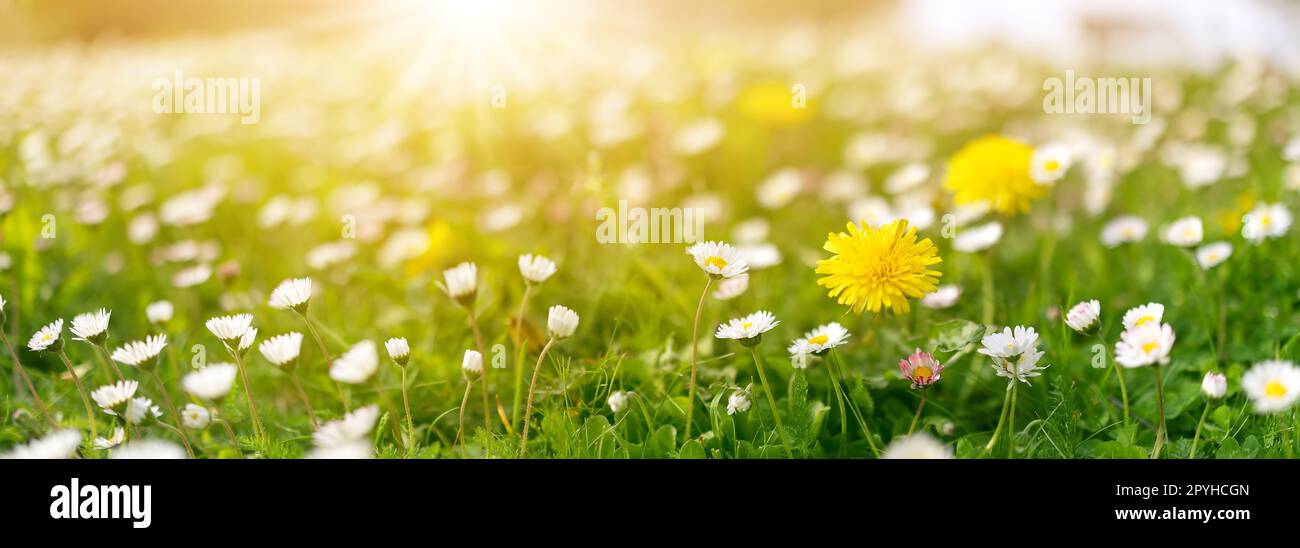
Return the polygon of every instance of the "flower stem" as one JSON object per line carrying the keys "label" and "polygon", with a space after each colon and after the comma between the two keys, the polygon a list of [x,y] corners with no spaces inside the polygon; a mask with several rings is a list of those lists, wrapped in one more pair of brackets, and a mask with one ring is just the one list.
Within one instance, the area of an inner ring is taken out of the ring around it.
{"label": "flower stem", "polygon": [[783,425],[775,398],[766,377],[761,361],[761,359],[755,347],[750,347],[751,353],[755,361],[755,365],[773,414],[777,429],[780,435],[787,458],[793,458],[793,454],[792,447],[788,438],[788,434]]}
{"label": "flower stem", "polygon": [[472,305],[466,307],[468,312],[469,322],[471,326],[477,349],[480,354],[487,362],[483,368],[481,378],[482,404],[484,412],[484,427],[488,432],[492,432],[492,416],[489,403],[489,391],[490,387],[489,378],[489,371],[491,368],[491,364],[487,354],[482,335],[479,328],[477,318]]}
{"label": "flower stem", "polygon": [[[314,324],[305,312],[299,312],[309,332],[312,336],[317,345],[323,359],[327,364],[333,359],[323,342]],[[350,407],[342,386],[337,380],[332,380],[335,386],[337,395],[343,407],[345,413],[350,413]]]}
{"label": "flower stem", "polygon": [[407,381],[407,366],[401,367],[401,376],[403,403],[406,416],[408,440],[408,457],[413,458],[415,454],[413,420],[410,409]]}
{"label": "flower stem", "polygon": [[471,391],[472,385],[472,381],[467,381],[466,387],[459,410],[459,415],[458,428],[456,440],[460,445],[461,449],[462,459],[468,458],[465,447],[465,443],[463,440],[465,411]]}
{"label": "flower stem", "polygon": [[1007,442],[1008,448],[1007,459],[1014,458],[1015,448],[1015,415],[1018,398],[1018,383],[1014,383],[1012,386],[1011,402],[1007,417],[1008,426],[1007,429]]}
{"label": "flower stem", "polygon": [[840,435],[839,454],[840,458],[844,458],[846,454],[847,444],[847,425],[849,421],[848,413],[845,404],[844,397],[838,377],[840,375],[836,366],[832,365],[827,369],[829,378],[832,384],[832,388],[835,392],[838,407],[840,414]]}
{"label": "flower stem", "polygon": [[216,412],[215,407],[212,412],[214,416],[213,420],[221,424],[226,432],[233,446],[236,450],[241,459],[244,457],[236,435],[229,422],[221,418],[215,416]]}
{"label": "flower stem", "polygon": [[46,404],[37,391],[25,368],[22,364],[9,339],[2,326],[0,326],[0,340],[2,340],[10,355],[15,369],[23,380],[30,394],[37,405],[42,415],[49,423],[51,427],[56,427],[59,425],[49,410]]}
{"label": "flower stem", "polygon": [[90,431],[90,435],[92,440],[97,437],[97,428],[93,409],[88,396],[80,379],[64,351],[60,349],[56,353],[61,359],[74,381],[86,412]]}
{"label": "flower stem", "polygon": [[691,438],[693,415],[693,410],[695,406],[697,374],[697,363],[698,329],[703,306],[713,281],[711,275],[707,280],[698,302],[693,322],[692,336],[689,342],[691,350],[691,374],[689,386],[686,416],[684,442]]}
{"label": "flower stem", "polygon": [[522,418],[523,422],[520,443],[519,458],[524,458],[526,455],[529,424],[529,419],[532,413],[533,401],[538,375],[543,361],[549,350],[555,342],[555,338],[550,338],[539,354],[538,358],[533,371],[527,398],[525,413]]}
{"label": "flower stem", "polygon": [[228,347],[227,348],[235,361],[244,389],[246,401],[253,424],[255,434],[263,444],[266,440],[266,433],[264,429],[252,395],[251,388],[243,362],[238,352]]}
{"label": "flower stem", "polygon": [[1204,423],[1208,414],[1211,405],[1211,401],[1207,400],[1202,414],[1198,422],[1191,447],[1188,457],[1190,459],[1194,459],[1196,455],[1200,434]]}
{"label": "flower stem", "polygon": [[1164,394],[1159,364],[1154,364],[1153,369],[1155,377],[1155,384],[1157,397],[1158,411],[1158,421],[1157,434],[1151,457],[1153,459],[1158,459],[1162,448],[1165,442],[1166,432],[1164,401]]}
{"label": "flower stem", "polygon": [[512,411],[511,424],[517,427],[520,415],[522,410],[520,406],[523,394],[523,362],[527,344],[522,338],[522,329],[528,301],[531,295],[532,285],[526,283],[525,288],[516,317],[514,337],[515,341],[515,374],[512,397]]}
{"label": "flower stem", "polygon": [[165,404],[168,410],[176,424],[174,428],[181,440],[190,458],[195,457],[187,435],[182,427],[181,417],[171,397],[161,379],[154,368],[149,368],[148,370],[158,387],[162,395]]}
{"label": "flower stem", "polygon": [[907,432],[908,436],[913,433],[917,424],[923,408],[925,407],[927,393],[925,390],[921,390],[920,395],[920,400],[917,407],[912,421]]}
{"label": "flower stem", "polygon": [[292,369],[289,373],[290,380],[295,389],[305,406],[314,429],[319,426],[314,413],[314,409],[307,394],[303,388],[297,375]]}
{"label": "flower stem", "polygon": [[[981,454],[990,452],[995,447],[1005,421],[1011,398],[1012,387],[1008,387],[1005,394],[999,420],[992,435]],[[1010,382],[1015,383],[1014,379]]]}
{"label": "flower stem", "polygon": [[97,343],[90,343],[91,346],[97,358],[101,360],[101,362],[109,364],[116,377],[116,380],[124,380],[125,378],[117,364],[117,363],[112,360],[106,348]]}
{"label": "flower stem", "polygon": [[[850,398],[847,403],[859,425],[874,455],[878,458],[881,455],[879,449],[874,442],[874,438],[865,419],[861,414],[855,403]],[[838,383],[842,390],[843,376],[842,374],[843,368],[837,353],[833,348],[830,352],[833,359],[831,363],[835,369],[834,373],[835,377],[839,379]]]}
{"label": "flower stem", "polygon": [[1129,405],[1127,394],[1126,382],[1124,378],[1123,371],[1117,361],[1110,358],[1109,354],[1109,350],[1099,332],[1098,336],[1102,344],[1106,357],[1112,364],[1113,369],[1119,383],[1121,394],[1124,424],[1125,428],[1129,428],[1131,424]]}

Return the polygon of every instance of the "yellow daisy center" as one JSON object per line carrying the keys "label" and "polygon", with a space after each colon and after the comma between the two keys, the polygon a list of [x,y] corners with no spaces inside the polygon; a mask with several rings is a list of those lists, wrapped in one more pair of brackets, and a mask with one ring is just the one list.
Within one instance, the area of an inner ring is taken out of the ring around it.
{"label": "yellow daisy center", "polygon": [[1261,216],[1260,220],[1261,224],[1265,226],[1269,226],[1271,223],[1271,216],[1267,214],[1265,214]]}
{"label": "yellow daisy center", "polygon": [[829,341],[828,336],[824,335],[819,335],[809,338],[807,342],[814,345],[824,345]]}
{"label": "yellow daisy center", "polygon": [[751,329],[753,325],[752,322],[743,322],[741,326],[741,330],[747,331]]}
{"label": "yellow daisy center", "polygon": [[715,267],[719,269],[725,269],[728,265],[727,261],[720,257],[716,256],[709,256],[704,262],[706,266],[711,266]]}
{"label": "yellow daisy center", "polygon": [[1287,388],[1280,382],[1276,380],[1270,380],[1266,385],[1264,391],[1265,395],[1271,398],[1281,398],[1287,394]]}
{"label": "yellow daisy center", "polygon": [[1155,317],[1151,315],[1144,315],[1137,320],[1135,324],[1137,326],[1142,326],[1148,323],[1155,321]]}
{"label": "yellow daisy center", "polygon": [[916,368],[913,372],[913,379],[918,380],[927,380],[931,378],[932,374],[932,370],[929,367],[921,366]]}
{"label": "yellow daisy center", "polygon": [[1211,253],[1206,255],[1206,258],[1207,262],[1216,262],[1218,259],[1218,254],[1216,253]]}
{"label": "yellow daisy center", "polygon": [[1158,342],[1152,341],[1143,344],[1141,348],[1144,354],[1149,354],[1155,350],[1160,346]]}
{"label": "yellow daisy center", "polygon": [[1056,172],[1060,167],[1060,163],[1055,160],[1047,160],[1044,166],[1048,172]]}

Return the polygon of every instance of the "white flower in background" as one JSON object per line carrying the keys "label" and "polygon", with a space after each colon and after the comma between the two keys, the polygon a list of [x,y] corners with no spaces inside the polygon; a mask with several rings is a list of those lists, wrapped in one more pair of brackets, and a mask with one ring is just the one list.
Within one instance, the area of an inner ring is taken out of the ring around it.
{"label": "white flower in background", "polygon": [[923,185],[929,178],[931,174],[931,168],[926,164],[918,162],[911,162],[898,168],[885,179],[883,186],[884,190],[891,195],[907,192]]}
{"label": "white flower in background", "polygon": [[693,156],[710,150],[720,142],[725,133],[725,127],[721,121],[715,118],[710,117],[690,122],[683,126],[673,135],[672,144],[674,151],[683,156]]}
{"label": "white flower in background", "polygon": [[213,184],[202,188],[177,194],[160,205],[159,212],[162,223],[171,226],[191,226],[204,223],[211,219],[215,207],[224,196],[225,192],[221,186]]}
{"label": "white flower in background", "polygon": [[1242,388],[1253,402],[1255,411],[1262,414],[1282,412],[1291,407],[1300,395],[1300,370],[1290,361],[1271,360],[1258,363],[1243,375],[1241,382]]}
{"label": "white flower in background", "polygon": [[365,441],[373,428],[379,415],[378,406],[373,404],[355,410],[341,419],[324,424],[313,434],[313,442],[316,447],[323,448],[334,448],[344,446],[353,442]]}
{"label": "white flower in background", "polygon": [[1163,320],[1164,305],[1159,303],[1151,302],[1128,310],[1123,317],[1123,324],[1126,330],[1131,330],[1135,328],[1149,324],[1158,324]]}
{"label": "white flower in background", "polygon": [[1214,183],[1223,178],[1229,162],[1227,154],[1222,150],[1216,147],[1195,145],[1183,147],[1177,156],[1178,170],[1185,186],[1191,189],[1201,188]]}
{"label": "white flower in background", "polygon": [[1283,181],[1286,188],[1295,191],[1300,191],[1300,163],[1294,163],[1287,166],[1283,173]]}
{"label": "white flower in background", "polygon": [[266,339],[258,345],[258,350],[266,360],[274,365],[282,367],[293,363],[299,356],[303,339],[303,334],[296,332],[289,332]]}
{"label": "white flower in background", "polygon": [[118,415],[123,409],[126,403],[132,399],[138,387],[138,382],[131,380],[124,380],[111,384],[102,386],[91,392],[91,397],[107,414]]}
{"label": "white flower in background", "polygon": [[113,451],[111,458],[122,460],[178,460],[187,458],[185,450],[176,444],[160,440],[140,440],[128,443]]}
{"label": "white flower in background", "polygon": [[39,330],[30,338],[28,345],[29,349],[33,351],[43,351],[52,347],[57,351],[63,326],[63,319],[57,319]]}
{"label": "white flower in background", "polygon": [[1271,238],[1278,238],[1286,234],[1292,222],[1291,213],[1280,203],[1270,204],[1261,202],[1249,213],[1243,216],[1242,237],[1253,243],[1258,243]]}
{"label": "white flower in background", "polygon": [[123,442],[125,438],[125,431],[123,427],[119,426],[114,429],[114,430],[112,435],[108,438],[98,437],[93,440],[94,447],[99,450],[106,450],[117,446]]}
{"label": "white flower in background", "polygon": [[720,300],[731,300],[743,294],[748,289],[749,283],[749,274],[745,274],[732,278],[719,280],[716,284],[716,288],[713,293],[714,298]]}
{"label": "white flower in background", "polygon": [[148,321],[153,324],[158,324],[167,322],[172,319],[174,312],[174,307],[169,301],[163,300],[150,303],[146,307],[145,312]]}
{"label": "white flower in background", "polygon": [[559,305],[553,305],[548,312],[548,333],[550,337],[556,340],[562,340],[572,336],[579,323],[579,317],[576,312],[566,307]]}
{"label": "white flower in background", "polygon": [[1200,247],[1196,252],[1196,259],[1198,263],[1202,268],[1207,270],[1216,266],[1227,260],[1233,254],[1233,248],[1231,244],[1227,242],[1214,242]]}
{"label": "white flower in background", "polygon": [[1207,398],[1214,399],[1222,398],[1226,394],[1227,386],[1227,380],[1225,375],[1221,373],[1207,372],[1204,377],[1201,386],[1202,392]]}
{"label": "white flower in background", "polygon": [[228,363],[215,363],[187,374],[182,379],[182,387],[188,393],[200,399],[210,401],[217,401],[222,399],[231,391],[237,372],[236,366]]}
{"label": "white flower in background", "polygon": [[540,255],[522,254],[518,260],[518,264],[521,274],[529,284],[540,284],[550,278],[557,270],[556,263],[546,257]]}
{"label": "white flower in background", "polygon": [[996,220],[988,223],[963,230],[953,239],[953,249],[962,252],[973,253],[985,250],[991,247],[999,241],[1003,234],[1003,225]]}
{"label": "white flower in background", "polygon": [[954,285],[942,285],[937,287],[934,292],[924,295],[921,300],[921,304],[927,308],[936,309],[944,309],[955,305],[961,294],[961,287]]}
{"label": "white flower in background", "polygon": [[732,230],[732,236],[738,244],[757,244],[766,240],[770,232],[770,225],[768,221],[761,217],[754,217],[741,222],[735,225]]}
{"label": "white flower in background", "polygon": [[175,288],[187,288],[199,285],[205,282],[211,277],[212,271],[211,267],[205,263],[201,263],[188,268],[184,269],[175,273],[172,278],[172,283]]}
{"label": "white flower in background", "polygon": [[167,344],[167,337],[164,333],[160,335],[151,335],[140,341],[131,341],[116,349],[111,356],[113,360],[127,365],[145,367],[152,365]]}
{"label": "white flower in background", "polygon": [[823,200],[833,203],[847,202],[867,193],[868,183],[867,178],[857,172],[840,169],[831,173],[823,179],[818,195]]}
{"label": "white flower in background", "polygon": [[471,301],[475,298],[477,290],[477,268],[474,262],[464,262],[444,271],[443,275],[445,283],[440,283],[439,287],[452,299],[463,304]]}
{"label": "white flower in background", "polygon": [[1145,237],[1148,230],[1148,225],[1146,221],[1136,216],[1127,215],[1114,218],[1104,226],[1101,232],[1101,242],[1107,247],[1112,248],[1125,243],[1131,243],[1139,241]]}
{"label": "white flower in background", "polygon": [[1172,347],[1175,341],[1175,334],[1170,325],[1156,322],[1150,322],[1124,331],[1115,347],[1115,361],[1124,367],[1133,368],[1156,364],[1167,364]]}
{"label": "white flower in background", "polygon": [[235,315],[215,317],[208,320],[205,325],[212,334],[223,341],[228,342],[240,339],[250,329],[253,318],[252,314],[238,314]]}
{"label": "white flower in background", "polygon": [[269,306],[275,309],[292,309],[299,312],[305,311],[312,295],[312,288],[313,284],[311,278],[303,278],[289,279],[282,282],[272,291],[268,302]]}
{"label": "white flower in background", "polygon": [[803,178],[799,171],[793,168],[784,168],[772,174],[759,184],[756,190],[757,200],[762,207],[771,210],[782,208],[791,202],[799,193],[803,185]]}
{"label": "white flower in background", "polygon": [[868,196],[850,202],[847,209],[847,213],[850,219],[855,219],[864,224],[871,226],[880,226],[889,223],[894,217],[893,210],[887,201],[877,196]]}
{"label": "white flower in background", "polygon": [[153,214],[147,213],[143,213],[132,218],[127,227],[127,236],[129,241],[136,244],[144,244],[153,240],[157,234],[159,229],[159,224],[157,219]]}
{"label": "white flower in background", "polygon": [[[850,334],[843,326],[836,322],[832,322],[816,328],[804,334],[803,338],[795,339],[789,348],[790,354],[803,353],[801,354],[817,353],[846,344]],[[796,348],[801,351],[796,353]]]}
{"label": "white flower in background", "polygon": [[5,306],[7,303],[3,297],[4,296],[0,295],[0,316],[3,316]]}
{"label": "white flower in background", "polygon": [[1098,325],[1098,320],[1101,312],[1099,301],[1095,299],[1078,303],[1067,312],[1065,321],[1068,326],[1078,332],[1083,333],[1088,332]]}
{"label": "white flower in background", "polygon": [[919,432],[898,439],[892,440],[881,455],[881,459],[953,459],[954,455],[953,450],[931,435],[925,432]]}
{"label": "white flower in background", "polygon": [[751,270],[755,270],[772,267],[780,264],[782,260],[782,256],[780,251],[774,244],[768,243],[760,243],[758,244],[749,244],[737,246],[737,249],[741,256],[744,256]]}
{"label": "white flower in background", "polygon": [[461,368],[463,374],[467,379],[474,380],[482,375],[484,366],[482,354],[475,350],[466,350],[463,356]]}
{"label": "white flower in background", "polygon": [[890,222],[900,219],[907,220],[909,224],[920,230],[925,230],[933,225],[937,215],[934,209],[928,204],[928,198],[924,201],[913,198],[909,196],[899,197],[891,216]]}
{"label": "white flower in background", "polygon": [[1200,218],[1193,216],[1178,219],[1169,225],[1166,230],[1164,236],[1166,241],[1171,244],[1180,247],[1192,247],[1200,244],[1203,238],[1203,226]]}
{"label": "white flower in background", "polygon": [[149,398],[141,397],[137,397],[128,401],[122,416],[127,422],[133,425],[139,425],[153,420],[163,416],[160,410]]}
{"label": "white flower in background", "polygon": [[391,338],[384,342],[386,351],[391,359],[400,366],[404,366],[408,363],[410,355],[410,348],[406,338]]}
{"label": "white flower in background", "polygon": [[1048,145],[1035,150],[1030,161],[1030,169],[1032,180],[1041,185],[1050,185],[1061,179],[1072,165],[1072,155],[1070,149],[1063,145]]}
{"label": "white flower in background", "polygon": [[185,427],[194,430],[201,430],[207,427],[211,419],[209,411],[202,406],[192,403],[188,403],[181,411],[182,420]]}
{"label": "white flower in background", "polygon": [[749,315],[731,320],[721,325],[717,329],[715,336],[720,339],[729,339],[738,340],[747,345],[752,345],[758,343],[760,336],[780,324],[770,312],[764,311],[759,311]]}
{"label": "white flower in background", "polygon": [[339,241],[323,243],[311,249],[305,257],[305,261],[309,268],[316,270],[322,270],[351,258],[356,253],[356,246],[349,241]]}
{"label": "white flower in background", "polygon": [[53,432],[39,439],[15,447],[0,458],[7,459],[64,459],[72,457],[81,443],[82,436],[80,432],[74,429],[61,429]]}
{"label": "white flower in background", "polygon": [[617,414],[623,410],[627,405],[630,399],[628,393],[621,391],[615,391],[607,398],[607,403],[613,413]]}
{"label": "white flower in background", "polygon": [[373,447],[369,441],[364,439],[347,442],[337,446],[323,447],[314,447],[304,455],[304,459],[315,459],[352,460],[369,459],[373,457]]}
{"label": "white flower in background", "polygon": [[955,207],[951,212],[953,216],[953,222],[960,226],[968,224],[983,218],[991,209],[991,204],[987,201],[980,200]]}
{"label": "white flower in background", "polygon": [[748,412],[752,405],[748,390],[738,390],[729,395],[727,410],[728,415],[733,415],[738,412]]}
{"label": "white flower in background", "polygon": [[747,259],[740,251],[728,244],[721,242],[710,241],[697,243],[687,248],[686,252],[692,256],[696,264],[707,274],[715,278],[728,279],[747,273],[749,267]]}
{"label": "white flower in background", "polygon": [[330,369],[330,377],[337,381],[350,384],[360,384],[368,380],[377,370],[379,363],[379,359],[375,342],[368,340],[364,340],[354,345],[341,356],[335,360]]}

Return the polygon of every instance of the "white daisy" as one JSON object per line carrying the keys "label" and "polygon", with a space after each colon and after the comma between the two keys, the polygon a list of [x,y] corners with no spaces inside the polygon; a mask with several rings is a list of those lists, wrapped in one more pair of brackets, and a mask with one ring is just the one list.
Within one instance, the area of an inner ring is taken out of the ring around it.
{"label": "white daisy", "polygon": [[1007,327],[1001,332],[994,331],[985,335],[982,339],[982,348],[977,351],[980,353],[995,358],[1007,358],[1017,356],[1036,345],[1038,336],[1033,327],[1016,326],[1015,328]]}
{"label": "white daisy", "polygon": [[893,440],[886,447],[881,456],[882,459],[950,459],[954,458],[953,450],[931,435],[925,432],[920,432]]}
{"label": "white daisy", "polygon": [[1101,242],[1107,247],[1116,247],[1124,243],[1130,243],[1142,240],[1147,233],[1148,225],[1146,221],[1136,216],[1127,215],[1118,217],[1105,224],[1101,233]]}
{"label": "white daisy", "polygon": [[621,391],[615,391],[607,398],[607,403],[613,413],[617,414],[626,407],[630,399],[628,393]]}
{"label": "white daisy", "polygon": [[208,320],[205,325],[212,334],[223,341],[228,342],[238,340],[250,329],[253,318],[252,314],[238,314],[235,315],[215,317]]}
{"label": "white daisy", "polygon": [[339,445],[326,447],[314,447],[303,456],[307,459],[337,459],[350,460],[369,459],[373,457],[373,447],[369,441],[363,439],[343,443]]}
{"label": "white daisy", "polygon": [[477,290],[477,266],[471,262],[465,262],[444,271],[443,275],[445,283],[440,282],[439,287],[450,297],[459,303],[463,304],[474,301]]}
{"label": "white daisy", "polygon": [[404,366],[408,363],[410,354],[410,348],[406,338],[391,338],[384,342],[387,353],[398,366]]}
{"label": "white daisy", "polygon": [[201,263],[174,273],[171,281],[174,287],[183,289],[199,285],[205,282],[211,277],[212,271],[211,266],[205,263]]}
{"label": "white daisy", "polygon": [[673,149],[679,154],[686,156],[693,156],[711,149],[721,140],[725,133],[725,127],[721,121],[715,118],[710,117],[691,122],[678,129],[673,136],[672,141]]}
{"label": "white daisy", "polygon": [[296,332],[290,332],[275,336],[265,340],[258,345],[258,350],[268,362],[281,367],[292,364],[299,356],[303,339],[303,334]]}
{"label": "white daisy", "polygon": [[60,348],[60,338],[63,326],[63,319],[58,319],[53,322],[43,327],[34,334],[29,341],[28,346],[31,351],[42,351],[49,349],[56,351]]}
{"label": "white daisy", "polygon": [[1192,247],[1201,243],[1203,236],[1203,226],[1200,218],[1193,216],[1178,219],[1170,224],[1166,229],[1164,237],[1167,242],[1178,247]]}
{"label": "white daisy", "polygon": [[733,415],[738,412],[745,413],[751,408],[752,404],[748,391],[744,390],[738,390],[729,396],[727,410],[728,415]]}
{"label": "white daisy", "polygon": [[572,336],[578,326],[580,319],[576,312],[566,307],[559,305],[553,305],[548,312],[548,322],[547,326],[549,336],[556,340],[562,340]]}
{"label": "white daisy", "polygon": [[269,306],[275,309],[292,309],[299,312],[305,312],[312,294],[313,283],[310,277],[299,278],[284,280],[272,291],[268,302]]}
{"label": "white daisy", "polygon": [[720,280],[716,283],[716,288],[713,293],[714,298],[720,300],[731,300],[743,294],[748,289],[749,281],[748,273],[737,277]]}
{"label": "white daisy", "polygon": [[1203,393],[1207,398],[1214,399],[1222,398],[1226,394],[1227,386],[1227,380],[1225,375],[1221,373],[1207,372],[1202,381],[1201,388]]}
{"label": "white daisy", "polygon": [[927,164],[919,162],[911,162],[900,167],[890,174],[884,181],[883,188],[889,194],[899,194],[916,188],[924,184],[929,178],[931,174],[931,168]]}
{"label": "white daisy", "polygon": [[1068,147],[1061,145],[1048,145],[1035,150],[1030,161],[1031,176],[1036,183],[1043,185],[1050,185],[1062,178],[1070,167],[1072,162],[1072,154]]}
{"label": "white daisy", "polygon": [[115,361],[128,365],[142,367],[148,367],[153,365],[161,352],[167,346],[167,337],[164,333],[160,335],[152,335],[141,341],[131,341],[116,349],[110,357]]}
{"label": "white daisy", "polygon": [[173,305],[169,301],[163,300],[151,303],[147,305],[145,310],[146,316],[149,322],[155,324],[165,323],[172,319],[174,311]]}
{"label": "white daisy", "polygon": [[1128,310],[1123,317],[1123,324],[1126,330],[1131,330],[1138,327],[1153,323],[1158,324],[1163,320],[1164,305],[1159,303],[1151,302]]}
{"label": "white daisy", "polygon": [[174,460],[187,458],[185,450],[176,444],[160,440],[140,440],[128,443],[113,451],[111,458],[122,460]]}
{"label": "white daisy", "polygon": [[236,366],[228,363],[215,363],[187,374],[182,379],[182,386],[185,391],[200,399],[210,401],[217,401],[222,399],[231,391],[237,372]]}
{"label": "white daisy", "polygon": [[0,458],[5,459],[67,459],[74,455],[81,442],[82,436],[79,431],[72,429],[62,429],[51,433],[39,439],[30,441],[26,444],[16,446],[2,456]]}
{"label": "white daisy", "polygon": [[122,416],[126,421],[133,425],[139,425],[148,423],[162,416],[160,409],[148,398],[142,397],[137,397],[128,401]]}
{"label": "white daisy", "polygon": [[379,359],[375,342],[368,340],[364,340],[354,345],[341,356],[335,360],[330,369],[330,377],[337,381],[350,384],[361,384],[368,380],[377,370],[379,363]]}
{"label": "white daisy", "polygon": [[114,430],[112,435],[108,438],[98,437],[93,440],[93,444],[96,449],[105,450],[115,447],[123,442],[125,438],[125,431],[123,427],[119,426],[114,429]]}
{"label": "white daisy", "polygon": [[467,379],[474,380],[483,374],[483,357],[478,351],[472,350],[466,350],[463,356],[461,367],[462,372]]}
{"label": "white daisy", "polygon": [[1271,204],[1261,202],[1250,212],[1243,217],[1242,236],[1253,243],[1259,243],[1265,239],[1278,238],[1286,234],[1292,222],[1292,216],[1285,206],[1279,203]]}
{"label": "white daisy", "polygon": [[954,285],[942,285],[937,287],[935,291],[922,297],[921,304],[927,308],[936,309],[944,309],[953,306],[957,301],[961,294],[961,287]]}
{"label": "white daisy", "polygon": [[1242,376],[1242,388],[1254,403],[1254,408],[1257,413],[1276,413],[1284,411],[1292,406],[1300,394],[1300,370],[1291,361],[1269,361],[1259,362]]}
{"label": "white daisy", "polygon": [[352,442],[365,441],[374,426],[379,415],[378,406],[373,404],[355,410],[341,419],[324,424],[313,434],[313,442],[316,447],[323,448],[333,448],[343,446]]}
{"label": "white daisy", "polygon": [[755,244],[760,243],[766,240],[770,231],[770,225],[768,221],[761,217],[754,217],[736,224],[732,229],[732,235],[735,241],[741,244]]}
{"label": "white daisy", "polygon": [[749,244],[738,246],[737,249],[741,256],[746,257],[747,264],[751,270],[755,270],[767,268],[779,265],[782,261],[782,255],[780,251],[774,244],[768,243],[760,243],[756,244]]}
{"label": "white daisy", "polygon": [[738,250],[732,246],[723,242],[710,241],[697,243],[687,248],[686,252],[692,256],[697,265],[707,274],[716,279],[729,279],[747,273],[749,266],[746,257]]}
{"label": "white daisy", "polygon": [[816,328],[804,334],[802,338],[796,339],[790,347],[790,353],[794,355],[797,347],[805,353],[819,353],[845,344],[849,337],[849,333],[843,326],[836,322],[832,322]]}
{"label": "white daisy", "polygon": [[123,409],[126,403],[132,399],[138,387],[138,382],[131,380],[123,380],[116,383],[102,386],[91,392],[91,397],[108,415],[118,415]]}
{"label": "white daisy", "polygon": [[1099,301],[1095,299],[1078,303],[1067,312],[1065,321],[1068,326],[1078,332],[1083,333],[1087,332],[1097,326],[1100,313],[1100,305]]}
{"label": "white daisy", "polygon": [[183,424],[187,428],[195,430],[201,430],[207,427],[211,418],[209,411],[202,406],[194,403],[188,403],[180,412]]}
{"label": "white daisy", "polygon": [[953,249],[961,252],[974,253],[988,249],[999,241],[1003,234],[1003,225],[996,220],[988,223],[960,231],[953,241]]}
{"label": "white daisy", "polygon": [[780,323],[769,311],[759,311],[746,316],[734,319],[718,327],[715,336],[721,339],[731,339],[738,340],[747,345],[751,346],[760,342],[762,334],[770,330]]}
{"label": "white daisy", "polygon": [[1169,362],[1169,355],[1176,338],[1171,326],[1156,322],[1150,322],[1124,331],[1115,347],[1115,361],[1124,367],[1133,368],[1156,364],[1165,364]]}
{"label": "white daisy", "polygon": [[518,264],[521,274],[529,284],[539,284],[545,281],[553,275],[557,270],[557,266],[553,261],[546,257],[539,255],[523,254],[518,259]]}
{"label": "white daisy", "polygon": [[112,312],[102,308],[97,311],[78,315],[73,318],[69,330],[75,336],[74,340],[96,343],[102,342],[107,336],[107,329]]}
{"label": "white daisy", "polygon": [[791,168],[784,168],[770,175],[758,185],[755,192],[757,200],[762,207],[771,210],[779,209],[790,203],[799,193],[803,185],[803,177],[797,169]]}
{"label": "white daisy", "polygon": [[1233,254],[1233,247],[1231,243],[1221,241],[1207,244],[1196,250],[1196,259],[1201,268],[1207,270],[1216,266],[1227,260]]}

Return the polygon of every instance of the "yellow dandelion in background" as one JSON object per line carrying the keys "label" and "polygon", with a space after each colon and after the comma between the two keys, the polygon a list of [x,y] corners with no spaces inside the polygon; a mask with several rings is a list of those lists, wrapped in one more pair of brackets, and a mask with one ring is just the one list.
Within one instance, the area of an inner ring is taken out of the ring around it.
{"label": "yellow dandelion in background", "polygon": [[781,83],[770,82],[751,86],[743,90],[737,100],[738,109],[749,118],[773,126],[787,126],[801,123],[810,117],[813,105],[804,87],[788,86]]}
{"label": "yellow dandelion in background", "polygon": [[1028,211],[1031,200],[1043,197],[1049,191],[1047,186],[1037,184],[1031,176],[1030,165],[1034,150],[1031,146],[1015,140],[996,135],[990,135],[971,141],[955,154],[951,160],[944,187],[954,193],[954,201],[958,206],[976,202],[988,202],[998,213],[1013,214]]}
{"label": "yellow dandelion in background", "polygon": [[906,220],[901,219],[880,227],[870,227],[865,221],[860,225],[851,222],[847,224],[848,233],[830,233],[824,248],[836,255],[817,262],[816,273],[827,275],[816,282],[830,289],[829,296],[850,307],[856,314],[864,311],[879,312],[882,308],[892,310],[895,314],[909,312],[908,298],[919,298],[927,293],[934,292],[941,273],[927,267],[942,262],[932,241],[928,238],[918,241],[916,229],[909,226]]}

